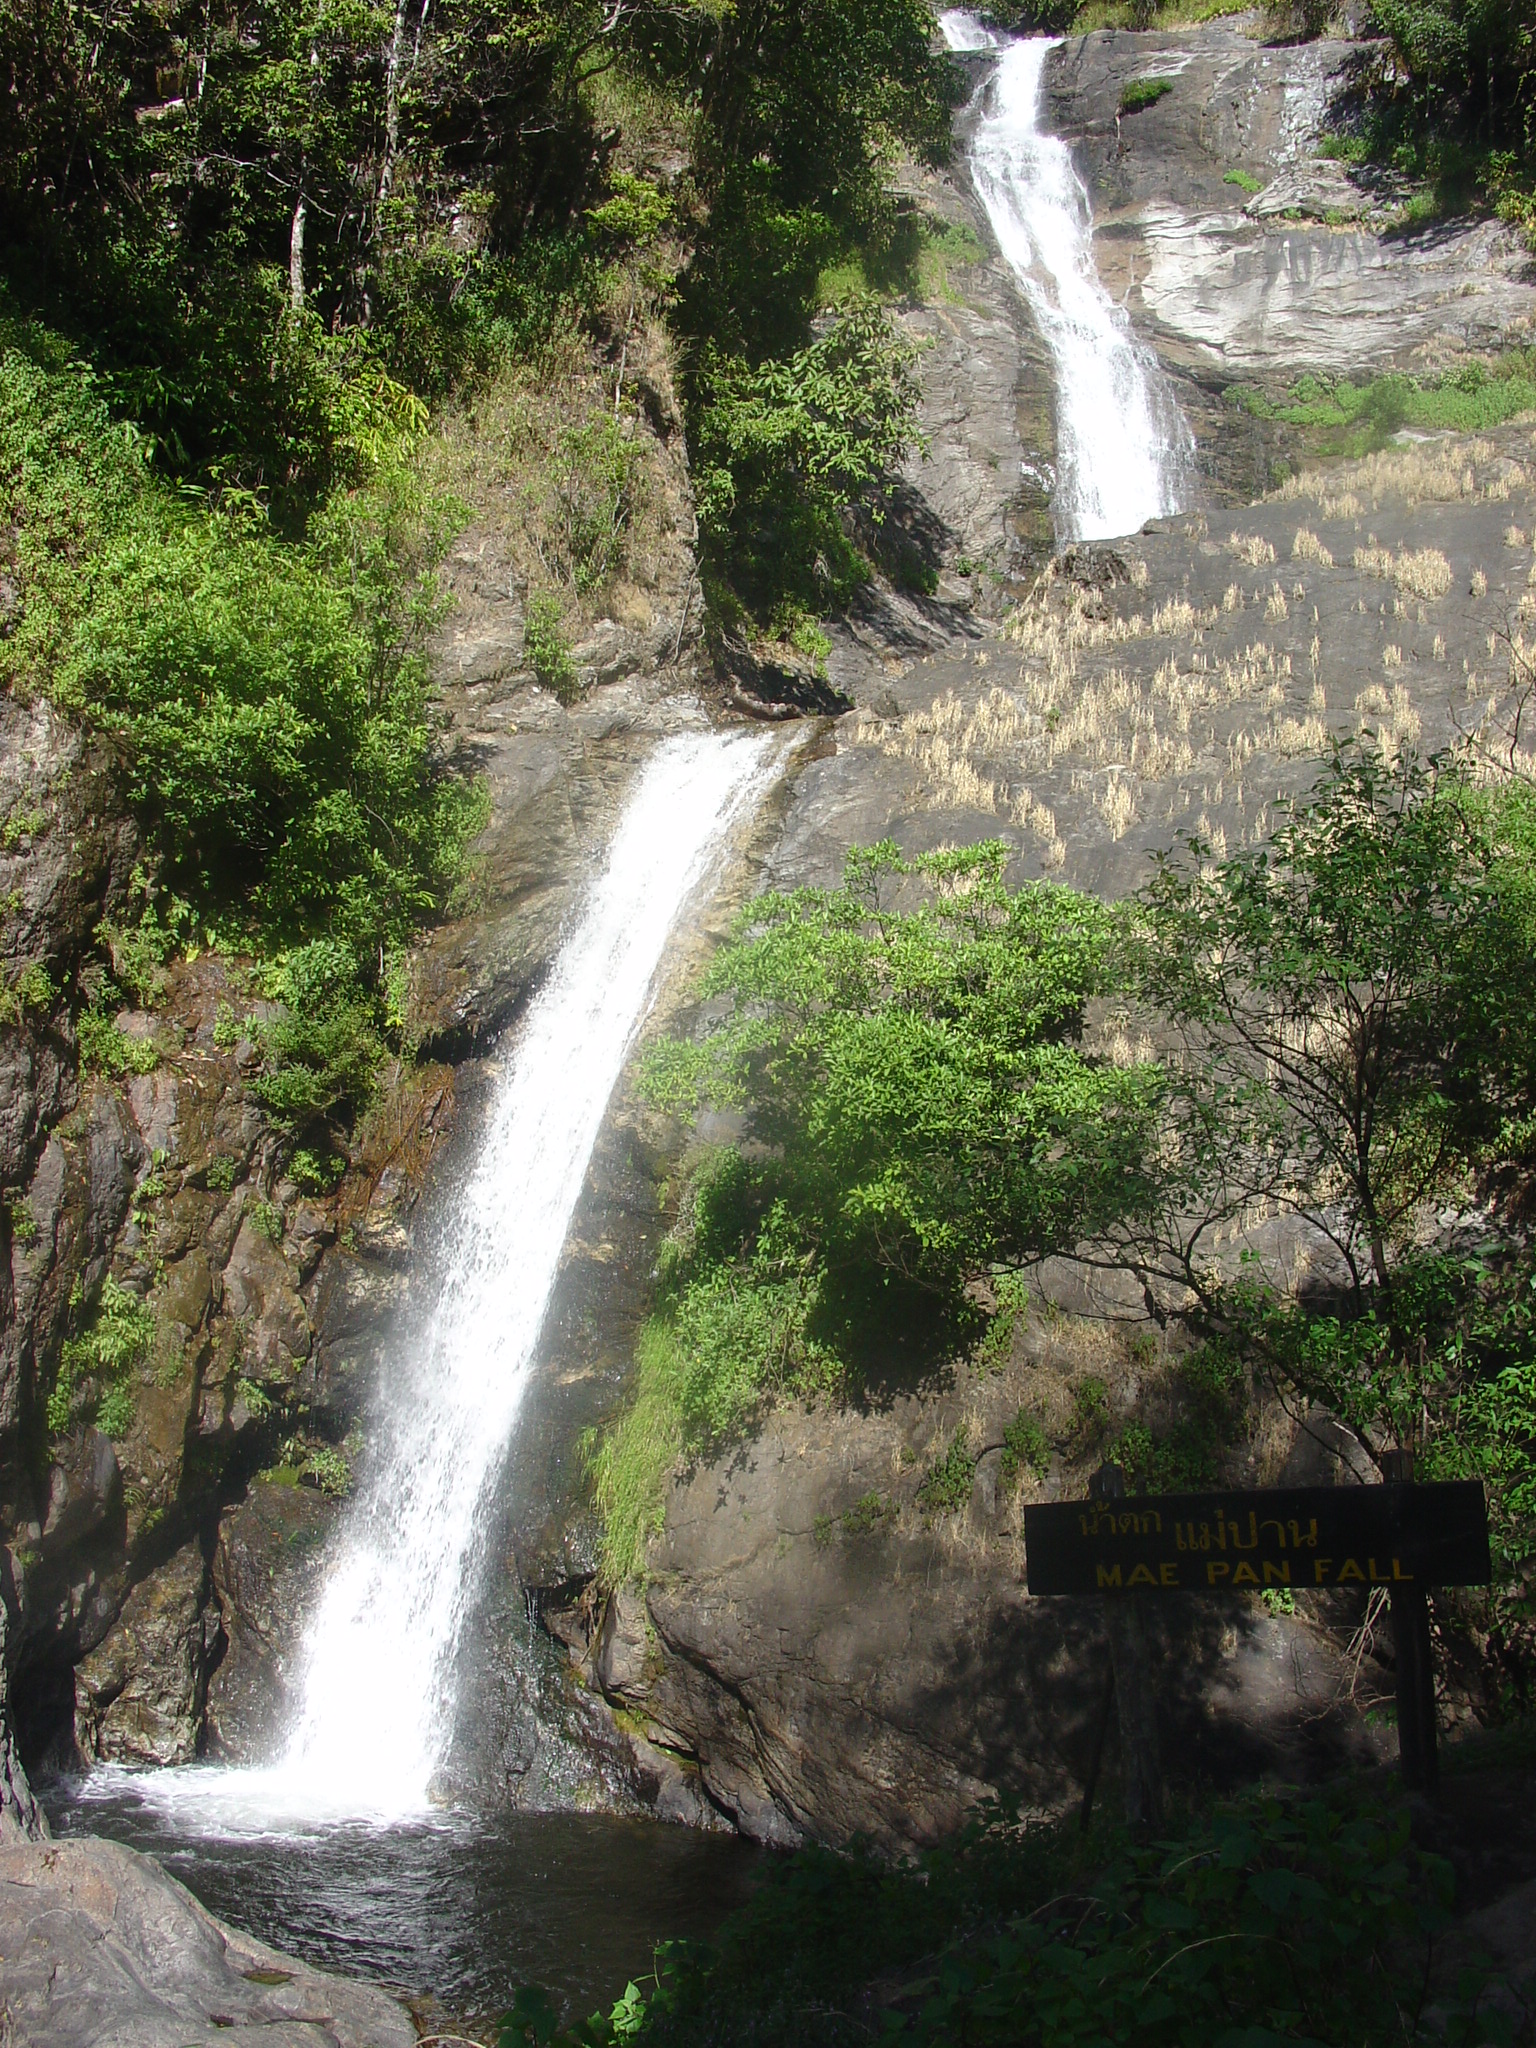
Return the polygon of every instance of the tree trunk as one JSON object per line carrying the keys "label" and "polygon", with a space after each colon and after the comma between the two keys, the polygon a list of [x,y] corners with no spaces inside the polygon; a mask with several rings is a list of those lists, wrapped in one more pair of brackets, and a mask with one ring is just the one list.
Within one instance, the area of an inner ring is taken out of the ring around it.
{"label": "tree trunk", "polygon": [[305,301],[304,268],[304,245],[307,208],[303,186],[301,181],[291,223],[289,257],[289,287],[291,311],[295,314],[302,313]]}
{"label": "tree trunk", "polygon": [[399,100],[401,63],[405,36],[408,0],[397,0],[392,36],[387,55],[385,78],[385,124],[384,147],[378,190],[378,204],[381,211],[390,196],[399,141]]}

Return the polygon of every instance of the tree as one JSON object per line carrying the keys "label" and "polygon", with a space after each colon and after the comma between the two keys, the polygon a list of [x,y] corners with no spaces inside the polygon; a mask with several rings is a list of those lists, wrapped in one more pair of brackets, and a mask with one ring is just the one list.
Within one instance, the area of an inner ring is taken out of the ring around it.
{"label": "tree", "polygon": [[1161,1090],[1155,1067],[1118,1068],[1079,1049],[1084,1007],[1109,976],[1114,915],[1091,899],[1046,883],[1007,888],[1008,849],[999,842],[906,860],[890,842],[851,855],[842,889],[758,898],[705,977],[702,994],[732,999],[732,1016],[697,1040],[664,1045],[647,1070],[654,1098],[673,1107],[745,1105],[754,1150],[730,1195],[733,1222],[714,1225],[710,1263],[751,1262],[765,1230],[783,1260],[816,1277],[830,1324],[847,1328],[844,1302],[887,1293],[892,1317],[957,1309],[965,1283],[989,1266],[1066,1248],[1145,1202],[1144,1166]]}
{"label": "tree", "polygon": [[[1522,1144],[1536,1093],[1536,1028],[1520,990],[1529,986],[1533,935],[1528,792],[1480,789],[1451,761],[1387,763],[1368,743],[1337,753],[1315,789],[1291,808],[1272,841],[1215,864],[1197,841],[1163,862],[1144,896],[1136,970],[1141,989],[1179,1035],[1164,1151],[1170,1166],[1156,1232],[1114,1249],[1202,1329],[1242,1348],[1303,1401],[1323,1400],[1374,1457],[1396,1446],[1424,1449],[1466,1403],[1469,1382],[1449,1372],[1449,1355],[1471,1358],[1467,1335],[1516,1248],[1470,1263],[1453,1239],[1434,1240],[1435,1217],[1446,1204],[1458,1211]],[[1249,1248],[1238,1282],[1217,1256],[1217,1242],[1278,1211],[1300,1223],[1305,1280],[1299,1296],[1279,1264]]]}

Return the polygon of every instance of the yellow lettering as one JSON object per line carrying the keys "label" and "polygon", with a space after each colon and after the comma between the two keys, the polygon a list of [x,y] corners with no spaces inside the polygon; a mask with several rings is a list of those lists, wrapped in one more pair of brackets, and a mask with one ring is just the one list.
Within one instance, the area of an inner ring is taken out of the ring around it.
{"label": "yellow lettering", "polygon": [[1160,1565],[1160,1582],[1162,1586],[1177,1588],[1179,1582],[1177,1574],[1177,1565],[1173,1562],[1165,1562]]}
{"label": "yellow lettering", "polygon": [[1111,1567],[1099,1563],[1096,1567],[1098,1588],[1120,1587],[1122,1583],[1122,1573],[1121,1566],[1117,1564]]}
{"label": "yellow lettering", "polygon": [[1208,1584],[1213,1586],[1230,1575],[1230,1566],[1220,1561],[1209,1561],[1207,1565]]}
{"label": "yellow lettering", "polygon": [[1402,1570],[1400,1559],[1394,1557],[1392,1577],[1394,1581],[1405,1582],[1412,1582],[1415,1575]]}
{"label": "yellow lettering", "polygon": [[1314,1560],[1314,1583],[1322,1584],[1327,1582],[1327,1576],[1331,1566],[1331,1558],[1321,1557]]}
{"label": "yellow lettering", "polygon": [[1338,1582],[1342,1583],[1348,1579],[1358,1580],[1364,1582],[1365,1576],[1356,1560],[1352,1559],[1346,1559],[1338,1575]]}
{"label": "yellow lettering", "polygon": [[1133,1586],[1138,1584],[1155,1585],[1156,1581],[1152,1572],[1145,1564],[1138,1564],[1132,1571],[1128,1584]]}
{"label": "yellow lettering", "polygon": [[1378,1571],[1377,1564],[1375,1558],[1369,1558],[1367,1562],[1370,1580],[1373,1584],[1386,1582],[1386,1575]]}
{"label": "yellow lettering", "polygon": [[1289,1559],[1278,1563],[1264,1561],[1264,1585],[1275,1583],[1291,1585],[1291,1572]]}
{"label": "yellow lettering", "polygon": [[1240,1562],[1234,1571],[1232,1577],[1232,1585],[1245,1584],[1259,1585],[1258,1576],[1251,1565],[1246,1562]]}

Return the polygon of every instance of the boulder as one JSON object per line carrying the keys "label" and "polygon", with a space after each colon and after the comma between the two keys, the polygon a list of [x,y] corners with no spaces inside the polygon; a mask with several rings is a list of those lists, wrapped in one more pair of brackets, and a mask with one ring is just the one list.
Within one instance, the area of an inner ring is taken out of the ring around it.
{"label": "boulder", "polygon": [[81,1836],[63,1841],[0,1843],[0,1957],[5,1958],[1,2031],[10,2048],[223,2048],[234,2040],[258,2048],[412,2048],[417,2032],[403,2009],[382,1991],[313,1969],[218,1921],[152,1859],[115,1842]]}
{"label": "boulder", "polygon": [[76,1669],[76,1742],[83,1755],[94,1760],[156,1764],[186,1763],[197,1755],[209,1676],[222,1644],[222,1629],[217,1606],[210,1603],[210,1576],[199,1546],[189,1544],[131,1591],[116,1623],[99,1645]]}
{"label": "boulder", "polygon": [[[10,1712],[6,1643],[10,1627],[4,1596],[0,1596],[0,1847],[14,1841],[35,1841],[47,1838],[50,1832],[44,1815],[33,1794],[17,1748]],[[0,1946],[0,1958],[6,1954]]]}
{"label": "boulder", "polygon": [[227,1649],[210,1681],[207,1700],[208,1742],[217,1752],[243,1762],[261,1757],[281,1725],[287,1700],[285,1679],[307,1609],[322,1580],[325,1542],[335,1520],[336,1504],[315,1489],[256,1480],[243,1501],[223,1516],[213,1563],[213,1583],[227,1638]]}

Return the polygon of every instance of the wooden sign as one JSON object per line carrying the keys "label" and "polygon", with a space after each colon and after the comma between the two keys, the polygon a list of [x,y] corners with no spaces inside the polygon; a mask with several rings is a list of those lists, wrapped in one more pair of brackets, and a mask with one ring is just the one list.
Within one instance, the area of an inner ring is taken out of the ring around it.
{"label": "wooden sign", "polygon": [[1393,1484],[1091,1499],[1025,1507],[1027,1589],[1039,1595],[1088,1595],[1125,1591],[1218,1593],[1283,1587],[1294,1591],[1355,1586],[1397,1588],[1488,1583],[1491,1573],[1485,1495],[1481,1482]]}

